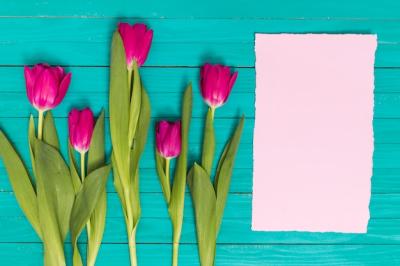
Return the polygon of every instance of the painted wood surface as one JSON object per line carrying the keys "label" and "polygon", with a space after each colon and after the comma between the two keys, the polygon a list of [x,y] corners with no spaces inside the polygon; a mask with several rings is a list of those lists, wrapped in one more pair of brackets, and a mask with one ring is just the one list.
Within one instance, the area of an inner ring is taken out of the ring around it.
{"label": "painted wood surface", "polygon": [[[22,1],[2,1],[0,8],[0,127],[10,136],[23,158],[28,162],[27,133],[28,117],[33,110],[26,99],[22,65],[44,61],[62,65],[73,73],[71,88],[64,101],[54,112],[64,152],[66,147],[66,115],[71,108],[89,105],[98,113],[103,108],[107,109],[109,49],[111,36],[118,21],[144,22],[154,29],[154,42],[148,60],[142,70],[143,81],[149,93],[152,106],[152,127],[159,118],[174,118],[179,115],[181,95],[186,85],[192,81],[195,90],[193,121],[190,133],[190,161],[198,160],[202,135],[203,117],[206,110],[199,93],[199,68],[205,61],[226,63],[239,71],[239,76],[228,103],[216,113],[217,150],[219,154],[239,117],[243,113],[247,118],[235,168],[222,227],[218,240],[216,265],[400,265],[400,11],[400,2],[395,0],[338,0],[334,1],[296,0],[174,1],[152,0],[143,2],[123,0]],[[302,33],[377,33],[379,42],[375,63],[374,164],[372,180],[371,218],[367,234],[312,233],[296,232],[251,232],[252,142],[254,125],[255,77],[254,32],[277,33],[285,32]],[[140,187],[143,215],[137,235],[139,265],[168,265],[171,257],[171,226],[154,167],[154,135],[151,129],[141,164]],[[42,246],[18,206],[7,178],[4,167],[0,162],[0,265],[42,265]],[[128,253],[121,209],[110,177],[107,187],[109,204],[106,230],[97,265],[128,265]],[[199,265],[191,197],[186,193],[185,217],[180,252],[180,265]],[[84,234],[80,241],[82,250],[86,249]],[[66,244],[67,254],[72,254],[68,239]],[[110,151],[110,141],[107,137],[107,150]]]}

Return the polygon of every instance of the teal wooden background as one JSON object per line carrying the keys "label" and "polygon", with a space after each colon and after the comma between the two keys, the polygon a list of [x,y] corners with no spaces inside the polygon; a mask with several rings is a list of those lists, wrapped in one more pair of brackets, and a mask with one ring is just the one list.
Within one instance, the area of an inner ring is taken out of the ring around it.
{"label": "teal wooden background", "polygon": [[[78,0],[58,1],[29,0],[11,1],[2,0],[0,4],[0,126],[11,137],[24,159],[28,160],[27,141],[27,118],[32,110],[26,98],[22,65],[44,61],[65,66],[73,73],[72,85],[64,101],[54,112],[61,137],[66,142],[66,116],[70,108],[89,105],[97,112],[107,107],[109,50],[111,35],[118,21],[144,22],[154,29],[154,42],[148,60],[142,70],[143,81],[149,92],[153,110],[152,119],[178,116],[181,95],[186,84],[193,80],[195,95],[190,151],[192,159],[197,159],[205,106],[200,99],[198,87],[199,66],[207,61],[224,63],[235,67],[239,76],[228,104],[216,113],[217,143],[219,152],[242,112],[247,118],[218,245],[216,264],[228,266],[235,265],[400,265],[400,11],[400,0],[338,0],[334,1],[296,0],[171,1],[157,0],[142,1],[112,0],[82,1]],[[377,33],[379,40],[376,62],[374,130],[375,134],[374,168],[372,181],[371,218],[367,234],[251,232],[252,171],[252,141],[254,121],[255,79],[254,58],[254,32],[282,32]],[[151,129],[146,150],[141,163],[141,194],[143,214],[138,231],[138,253],[139,265],[169,265],[171,256],[171,228],[163,198],[154,168],[153,153],[154,134]],[[17,205],[2,164],[0,164],[0,265],[42,265],[42,246]],[[108,187],[108,213],[106,230],[97,265],[128,265],[128,255],[123,218],[117,197],[110,180]],[[199,265],[190,197],[187,193],[185,217],[180,254],[180,265]],[[67,245],[67,253],[71,254],[71,248]],[[82,238],[81,247],[86,244]]]}

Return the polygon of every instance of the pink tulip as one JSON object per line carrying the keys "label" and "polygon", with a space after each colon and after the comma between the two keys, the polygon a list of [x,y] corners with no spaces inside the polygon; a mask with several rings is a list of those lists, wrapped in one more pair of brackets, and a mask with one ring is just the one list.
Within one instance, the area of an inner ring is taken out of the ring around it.
{"label": "pink tulip", "polygon": [[69,129],[69,139],[71,144],[75,149],[81,153],[85,153],[89,148],[91,141],[94,128],[94,119],[92,111],[88,108],[86,108],[81,111],[74,109],[69,113],[68,121]]}
{"label": "pink tulip", "polygon": [[126,57],[128,68],[132,68],[133,61],[135,61],[139,67],[143,65],[148,55],[151,45],[153,36],[153,32],[150,28],[149,30],[146,25],[138,23],[131,26],[130,24],[126,23],[119,23],[118,28],[120,34],[124,45]]}
{"label": "pink tulip", "polygon": [[181,121],[172,122],[164,121],[159,121],[156,126],[156,142],[157,152],[163,157],[169,159],[179,156],[181,149]]}
{"label": "pink tulip", "polygon": [[232,75],[229,67],[217,64],[218,65],[212,65],[207,63],[202,67],[201,72],[201,93],[203,98],[208,105],[212,108],[217,108],[221,106],[226,102],[228,98],[232,88],[236,80],[238,73],[234,72]]}
{"label": "pink tulip", "polygon": [[46,64],[37,64],[31,69],[25,65],[24,72],[26,84],[27,96],[31,104],[38,110],[43,112],[55,108],[62,101],[68,89],[71,79],[71,73],[65,73],[63,68],[58,66],[52,67]]}

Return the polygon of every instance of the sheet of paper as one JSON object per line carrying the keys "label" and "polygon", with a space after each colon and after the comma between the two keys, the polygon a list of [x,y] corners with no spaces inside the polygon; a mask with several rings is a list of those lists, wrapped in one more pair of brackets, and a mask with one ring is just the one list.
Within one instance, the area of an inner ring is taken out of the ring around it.
{"label": "sheet of paper", "polygon": [[256,114],[254,140],[254,167],[253,192],[252,229],[258,231],[296,231],[366,233],[369,217],[369,209],[373,156],[373,110],[374,62],[377,39],[376,35],[342,34],[256,34]]}

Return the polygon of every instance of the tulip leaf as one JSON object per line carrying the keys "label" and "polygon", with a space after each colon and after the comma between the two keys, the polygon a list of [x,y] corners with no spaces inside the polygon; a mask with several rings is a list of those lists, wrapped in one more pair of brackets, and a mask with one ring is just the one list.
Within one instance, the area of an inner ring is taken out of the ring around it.
{"label": "tulip leaf", "polygon": [[45,255],[46,265],[65,265],[64,246],[64,242],[68,232],[71,209],[74,201],[75,195],[69,170],[58,150],[42,141],[39,140],[35,142],[35,149],[36,155],[35,160],[37,175],[37,189],[38,201],[39,217],[42,230],[42,235],[45,246]]}
{"label": "tulip leaf", "polygon": [[89,173],[98,168],[104,165],[105,161],[105,157],[104,136],[104,118],[105,120],[104,114],[105,116],[104,111],[102,111],[96,122],[93,132],[92,137],[88,153],[88,158],[87,169],[88,173]]}
{"label": "tulip leaf", "polygon": [[[35,128],[34,119],[32,115],[30,115],[28,133],[28,142],[30,154],[32,168],[34,176],[36,176],[35,163],[35,159],[34,150],[36,138]],[[31,180],[33,181],[32,178]]]}
{"label": "tulip leaf", "polygon": [[[64,160],[59,152],[53,147],[39,140],[36,143],[36,167],[38,175],[43,183],[42,192],[43,192],[50,211],[55,212],[60,234],[64,240],[68,231],[70,214],[75,195],[69,170]],[[42,205],[42,202],[38,203]]]}
{"label": "tulip leaf", "polygon": [[18,203],[25,215],[40,238],[41,238],[41,231],[38,212],[38,205],[36,193],[24,164],[21,160],[19,156],[10,143],[2,131],[0,129],[0,156],[5,166],[12,187],[16,198]]}
{"label": "tulip leaf", "polygon": [[183,219],[184,202],[187,170],[188,144],[188,139],[190,122],[192,114],[192,87],[190,83],[184,93],[182,104],[181,132],[181,152],[178,159],[177,163],[173,182],[172,193],[169,208],[169,214],[173,223],[174,231],[173,241],[175,243],[179,242],[180,238],[181,231]]}
{"label": "tulip leaf", "polygon": [[125,162],[129,155],[128,129],[129,113],[130,91],[128,84],[128,74],[123,43],[120,35],[118,31],[115,30],[112,41],[110,71],[110,90],[109,101],[110,123],[110,130],[114,156],[115,158],[114,162],[116,167],[119,169],[121,178],[127,179],[125,183],[129,182],[129,167]]}
{"label": "tulip leaf", "polygon": [[124,213],[125,217],[126,217],[127,213],[126,215],[127,210],[125,196],[122,185],[121,180],[117,167],[115,167],[116,165],[114,153],[112,153],[111,158],[112,163],[113,167],[113,176],[114,186],[120,199]]}
{"label": "tulip leaf", "polygon": [[59,141],[53,117],[51,111],[47,111],[45,117],[44,116],[43,131],[43,141],[50,145],[57,149],[59,149]]}
{"label": "tulip leaf", "polygon": [[142,99],[141,95],[142,89],[140,77],[139,73],[139,69],[135,60],[134,59],[133,68],[131,71],[133,71],[133,85],[131,89],[130,87],[131,93],[130,103],[129,126],[129,136],[128,138],[131,145],[133,142],[133,140],[135,136],[139,117],[141,110],[141,105]]}
{"label": "tulip leaf", "polygon": [[87,176],[82,184],[81,189],[76,196],[71,213],[70,227],[71,229],[71,239],[74,249],[74,253],[73,257],[74,265],[82,265],[82,263],[77,245],[77,241],[79,236],[87,223],[97,205],[98,201],[102,195],[105,190],[106,181],[109,174],[111,167],[108,165],[97,169],[92,172]]}
{"label": "tulip leaf", "polygon": [[[106,210],[107,205],[106,194],[106,190],[104,189],[98,199],[97,203],[95,207],[90,218],[90,232],[88,242],[87,265],[94,265],[100,246],[103,236],[105,226]],[[96,169],[104,165],[105,161],[104,133],[104,111],[102,111],[95,125],[89,150],[88,155],[88,162],[87,166],[89,174]]]}
{"label": "tulip leaf", "polygon": [[214,186],[216,193],[217,200],[216,203],[216,222],[217,233],[218,233],[222,219],[225,206],[229,190],[230,183],[236,155],[240,141],[241,136],[244,124],[244,117],[242,117],[231,139],[226,146],[223,153],[221,157],[217,169],[217,173],[214,182]]}
{"label": "tulip leaf", "polygon": [[202,166],[211,177],[211,171],[213,163],[214,154],[215,146],[215,135],[213,123],[213,112],[211,108],[210,107],[207,113],[207,114],[204,132],[203,146],[202,157]]}
{"label": "tulip leaf", "polygon": [[201,265],[208,266],[214,265],[214,261],[216,249],[216,195],[208,174],[201,166],[195,163],[188,175],[188,184],[191,192],[195,213],[197,236],[198,246]]}
{"label": "tulip leaf", "polygon": [[69,140],[68,142],[68,146],[69,164],[70,173],[73,186],[76,195],[76,193],[78,193],[81,187],[81,182],[82,184],[80,177],[78,173],[76,160],[75,159],[75,151],[70,142]]}
{"label": "tulip leaf", "polygon": [[142,92],[141,94],[142,98],[141,109],[139,118],[138,123],[138,129],[136,132],[133,148],[131,149],[130,160],[131,158],[130,164],[131,182],[129,183],[133,184],[137,181],[134,180],[138,167],[140,157],[144,149],[147,139],[149,125],[150,119],[150,114],[151,112],[149,99],[145,89],[142,88]]}
{"label": "tulip leaf", "polygon": [[160,182],[164,197],[168,205],[170,201],[171,189],[170,182],[169,178],[167,178],[165,170],[165,166],[164,168],[166,162],[165,158],[159,155],[159,154],[156,149],[155,151],[156,163],[156,168]]}

